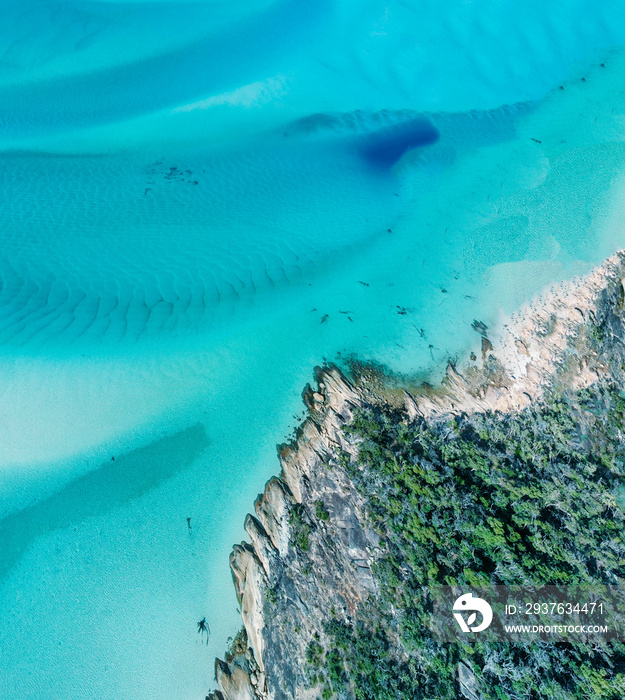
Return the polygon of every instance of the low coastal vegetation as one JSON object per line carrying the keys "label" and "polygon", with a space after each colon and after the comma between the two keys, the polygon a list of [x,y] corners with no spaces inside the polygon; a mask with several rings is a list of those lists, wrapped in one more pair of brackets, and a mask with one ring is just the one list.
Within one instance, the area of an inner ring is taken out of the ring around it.
{"label": "low coastal vegetation", "polygon": [[[625,579],[625,511],[623,506],[625,393],[613,383],[602,381],[578,392],[556,392],[517,414],[479,413],[444,418],[439,422],[417,418],[409,423],[404,413],[385,404],[360,410],[345,430],[360,441],[357,459],[343,454],[341,462],[368,503],[368,519],[380,536],[384,553],[374,567],[379,593],[358,607],[351,619],[331,617],[323,629],[330,642],[325,648],[313,637],[306,654],[311,687],[318,688],[320,697],[380,700],[459,698],[458,663],[467,667],[476,696],[485,700],[606,698],[615,700],[625,698],[625,645],[614,639],[597,643],[569,641],[481,641],[479,635],[467,642],[441,644],[430,632],[431,600],[427,590],[434,585],[527,585],[622,584]],[[296,528],[299,544],[305,549],[308,533]]]}

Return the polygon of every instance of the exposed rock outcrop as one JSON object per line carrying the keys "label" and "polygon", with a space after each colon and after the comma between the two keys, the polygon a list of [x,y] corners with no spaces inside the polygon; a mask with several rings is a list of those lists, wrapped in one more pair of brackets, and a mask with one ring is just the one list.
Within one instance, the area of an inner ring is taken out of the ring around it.
{"label": "exposed rock outcrop", "polygon": [[[244,523],[251,542],[234,546],[230,561],[249,648],[226,661],[216,661],[216,676],[220,689],[213,694],[214,700],[280,700],[318,698],[318,691],[307,675],[305,660],[311,642],[325,643],[323,624],[330,614],[349,619],[361,602],[377,590],[371,567],[380,553],[378,537],[369,527],[365,515],[366,505],[342,465],[345,456],[354,457],[359,447],[343,430],[357,408],[373,403],[363,377],[350,381],[336,366],[316,368],[317,389],[307,386],[302,394],[309,413],[292,443],[278,447],[282,475],[270,479],[255,505],[255,516],[249,515]],[[616,254],[585,278],[555,287],[503,323],[499,333],[484,339],[482,363],[468,362],[461,368],[450,364],[441,387],[435,391],[404,391],[404,412],[407,422],[418,416],[433,420],[451,413],[485,411],[516,412],[560,382],[575,390],[587,386],[605,372],[610,360],[610,341],[615,347],[623,334],[610,329],[623,326],[622,311],[625,301],[625,254]],[[469,666],[460,667],[457,676],[465,697],[477,697]],[[596,353],[596,335],[606,336],[606,353]],[[621,348],[613,361],[622,362]]]}
{"label": "exposed rock outcrop", "polygon": [[483,361],[480,367],[470,362],[461,370],[450,364],[440,392],[417,396],[406,395],[406,411],[412,416],[432,417],[440,414],[485,411],[511,412],[522,409],[556,383],[565,384],[570,389],[575,390],[591,384],[604,372],[603,360],[599,361],[594,346],[594,336],[603,325],[608,329],[621,321],[614,316],[622,307],[625,296],[623,275],[625,254],[621,252],[610,257],[586,277],[553,286],[503,322],[496,336],[482,344]]}
{"label": "exposed rock outcrop", "polygon": [[235,546],[231,557],[231,566],[248,640],[257,668],[254,674],[249,670],[249,660],[237,657],[229,664],[217,660],[216,674],[223,698],[230,700],[247,700],[252,697],[276,700],[307,696],[308,681],[302,661],[311,640],[324,635],[321,623],[330,609],[347,616],[375,587],[370,567],[375,557],[377,537],[366,525],[362,500],[339,463],[340,452],[354,453],[355,448],[341,431],[362,401],[358,392],[338,368],[330,366],[316,369],[317,389],[306,387],[302,396],[311,414],[298,430],[294,443],[279,447],[282,476],[271,478],[255,504],[255,515],[246,517],[245,528],[252,542]]}

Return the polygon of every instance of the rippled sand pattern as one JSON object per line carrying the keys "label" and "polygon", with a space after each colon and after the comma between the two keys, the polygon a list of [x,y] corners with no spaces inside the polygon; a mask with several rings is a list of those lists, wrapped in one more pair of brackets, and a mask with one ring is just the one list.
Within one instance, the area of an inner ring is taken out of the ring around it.
{"label": "rippled sand pattern", "polygon": [[[358,172],[345,175],[337,166],[328,170],[306,153],[288,159],[267,154],[262,161],[238,154],[210,158],[184,157],[150,161],[121,157],[99,158],[4,155],[0,177],[0,228],[5,232],[0,259],[0,340],[10,344],[87,340],[133,341],[145,334],[159,334],[207,328],[215,319],[231,316],[236,306],[248,304],[261,291],[300,283],[323,260],[377,233],[394,216],[390,177],[366,177]],[[315,212],[308,211],[309,198],[315,199]],[[388,206],[384,212],[380,203],[385,199]]]}
{"label": "rippled sand pattern", "polygon": [[526,110],[518,108],[456,117],[438,114],[420,118],[408,111],[369,115],[354,113],[333,118],[326,127],[302,133],[301,122],[263,137],[248,153],[196,154],[150,160],[124,156],[103,157],[26,154],[4,154],[0,174],[0,228],[6,232],[0,257],[0,340],[7,345],[86,341],[134,341],[142,336],[205,330],[217,321],[225,322],[264,292],[301,285],[332,259],[348,260],[355,246],[386,235],[402,206],[403,181],[392,169],[404,152],[423,153],[424,160],[436,161],[442,152],[453,158],[462,148],[513,137],[515,119]]}

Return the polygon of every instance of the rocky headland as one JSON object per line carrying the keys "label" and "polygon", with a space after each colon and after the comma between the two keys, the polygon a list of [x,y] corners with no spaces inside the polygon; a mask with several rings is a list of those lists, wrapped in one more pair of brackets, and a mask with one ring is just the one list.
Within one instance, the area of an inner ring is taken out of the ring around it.
{"label": "rocky headland", "polygon": [[[448,671],[431,669],[438,650],[409,630],[408,615],[416,591],[437,578],[471,581],[470,572],[493,568],[490,580],[500,583],[496,564],[502,545],[491,552],[485,543],[479,563],[469,553],[463,567],[445,561],[445,542],[429,545],[441,539],[438,514],[448,506],[427,505],[428,493],[419,490],[417,477],[409,489],[404,482],[382,500],[382,493],[403,476],[402,464],[420,465],[419,477],[432,484],[443,478],[460,479],[470,454],[472,475],[481,471],[475,464],[489,464],[488,440],[501,433],[512,438],[497,437],[496,465],[505,460],[528,471],[541,447],[520,448],[526,434],[553,444],[550,415],[562,416],[563,445],[574,442],[586,465],[607,459],[596,455],[614,454],[614,464],[621,464],[622,413],[619,398],[625,387],[625,254],[614,255],[586,277],[553,287],[491,332],[477,319],[473,327],[481,334],[481,354],[456,365],[449,364],[445,379],[437,388],[390,376],[377,367],[356,364],[344,371],[332,365],[315,369],[315,387],[307,386],[302,394],[309,413],[292,443],[278,447],[281,475],[270,479],[244,524],[250,540],[234,547],[230,560],[244,628],[215,669],[219,689],[210,696],[213,700],[276,700],[342,697],[420,697],[420,686],[424,697],[490,698],[484,683],[501,677],[501,697],[517,697],[514,683],[494,663],[488,649],[476,651],[472,665],[446,656],[445,669],[453,669],[438,691],[431,689]],[[623,561],[620,529],[607,554],[595,565],[583,552],[561,567],[576,580],[621,581]],[[362,657],[380,658],[366,648],[357,660],[341,641],[347,634],[354,641],[382,638],[391,664],[387,691],[369,689],[358,679],[367,675]],[[516,505],[530,498],[526,488],[512,494],[498,512],[484,510],[472,528],[499,518],[508,538],[535,543],[533,532]],[[520,553],[517,579],[530,574],[548,581],[539,544],[531,544],[535,563],[525,565]],[[605,466],[610,471],[591,485],[612,495],[619,484],[619,467]],[[408,540],[407,512],[429,529],[414,529],[414,537],[431,549],[416,549]],[[564,448],[557,447],[535,469],[560,469]],[[478,491],[504,489],[486,465]],[[461,548],[464,529],[450,524],[448,550]],[[559,697],[611,697],[566,688]],[[425,579],[418,571],[420,557],[435,566]],[[608,435],[602,425],[601,410],[616,424]],[[460,435],[465,456],[453,457],[449,447],[456,445]],[[415,677],[411,682],[393,677],[405,672]],[[516,420],[529,427],[525,433],[517,432]],[[567,484],[569,472],[553,480]],[[557,537],[544,527],[541,538]],[[553,517],[538,509],[548,525]],[[518,552],[511,549],[506,556],[511,562]],[[613,677],[611,687],[623,689]],[[395,461],[395,467],[375,467]],[[404,523],[394,531],[393,520]],[[471,543],[472,553],[483,545]],[[569,499],[568,512],[577,512]]]}

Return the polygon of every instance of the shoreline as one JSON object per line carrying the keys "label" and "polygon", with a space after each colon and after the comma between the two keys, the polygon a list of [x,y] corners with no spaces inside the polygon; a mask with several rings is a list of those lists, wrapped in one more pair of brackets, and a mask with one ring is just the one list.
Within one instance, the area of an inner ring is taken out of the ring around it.
{"label": "shoreline", "polygon": [[[213,700],[279,700],[320,697],[303,668],[311,645],[329,643],[319,623],[330,613],[350,620],[360,605],[380,592],[373,570],[385,547],[367,519],[367,504],[348,473],[347,464],[357,458],[359,442],[342,430],[359,410],[390,402],[380,394],[380,378],[361,374],[348,379],[338,367],[329,365],[315,369],[316,389],[307,384],[302,395],[308,414],[291,443],[278,447],[281,474],[270,479],[254,504],[255,514],[246,516],[245,528],[250,540],[234,546],[230,562],[245,631],[223,661],[216,660],[216,679],[220,689],[209,696]],[[482,357],[449,366],[440,387],[403,390],[403,406],[394,408],[407,424],[419,419],[436,424],[449,417],[474,413],[510,415],[541,402],[549,393],[584,389],[610,374],[610,335],[622,342],[613,332],[625,301],[625,252],[617,252],[598,266],[587,276],[551,287],[503,322],[497,333],[482,332]],[[398,387],[394,387],[393,400],[397,403]]]}

